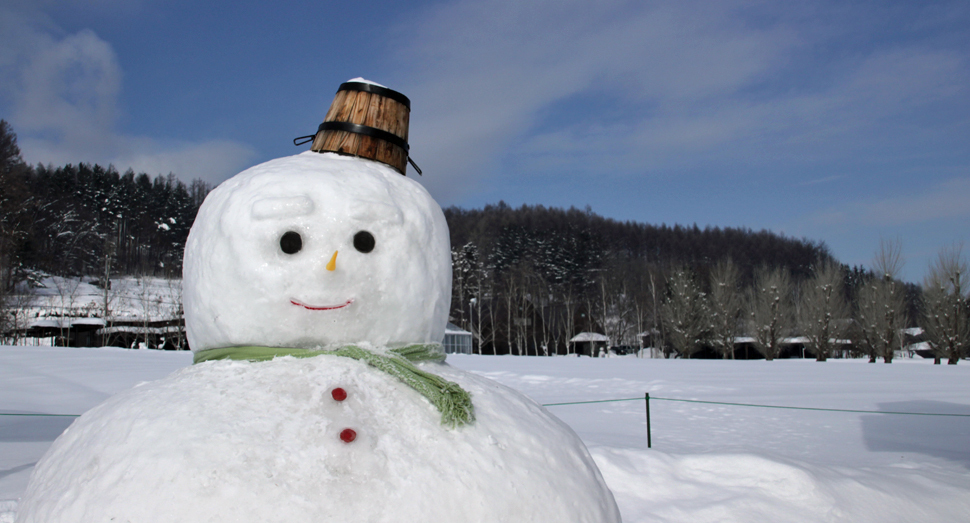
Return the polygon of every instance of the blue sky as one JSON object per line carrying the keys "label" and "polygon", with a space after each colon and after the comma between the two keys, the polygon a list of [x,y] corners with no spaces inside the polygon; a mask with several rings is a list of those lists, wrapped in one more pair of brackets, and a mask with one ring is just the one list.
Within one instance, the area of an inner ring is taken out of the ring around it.
{"label": "blue sky", "polygon": [[621,220],[742,227],[823,241],[845,263],[868,265],[881,239],[900,239],[906,261],[903,278],[918,282],[941,247],[970,240],[970,5],[967,1],[673,1],[669,2],[538,0],[290,2],[110,0],[66,1],[0,0],[0,116],[13,124],[26,160],[33,163],[93,162],[218,182],[253,164],[306,150],[292,146],[291,138],[315,132],[341,82],[359,75],[403,92],[412,99],[410,152],[426,173],[419,179],[444,206],[478,207],[503,200],[512,205],[591,206],[595,213]]}

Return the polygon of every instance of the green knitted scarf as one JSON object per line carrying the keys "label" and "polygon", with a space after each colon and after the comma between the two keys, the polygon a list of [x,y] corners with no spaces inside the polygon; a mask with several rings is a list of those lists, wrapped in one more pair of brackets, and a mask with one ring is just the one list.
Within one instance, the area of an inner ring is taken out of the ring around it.
{"label": "green knitted scarf", "polygon": [[445,356],[439,344],[416,344],[390,350],[385,354],[376,353],[353,345],[331,350],[318,350],[253,346],[245,346],[211,349],[195,352],[194,363],[223,359],[255,361],[268,361],[277,357],[288,356],[303,358],[325,355],[343,356],[364,362],[395,377],[425,397],[441,412],[443,425],[456,428],[474,421],[474,411],[470,394],[455,383],[446,380],[434,374],[418,369],[413,363],[428,361],[444,362]]}

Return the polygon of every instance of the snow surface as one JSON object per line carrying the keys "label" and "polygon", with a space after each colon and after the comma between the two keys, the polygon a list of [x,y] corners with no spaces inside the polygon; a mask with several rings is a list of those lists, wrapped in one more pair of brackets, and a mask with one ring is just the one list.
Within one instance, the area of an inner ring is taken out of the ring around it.
{"label": "snow surface", "polygon": [[[450,303],[451,261],[447,224],[439,206],[421,185],[380,163],[336,154],[308,152],[255,165],[223,183],[207,196],[189,233],[184,260],[184,300],[188,341],[193,350],[243,345],[312,348],[361,342],[383,345],[442,341]],[[302,235],[302,250],[286,255],[280,248],[281,236],[290,230]],[[354,236],[362,230],[371,233],[376,241],[372,252],[359,252],[354,246]],[[335,255],[335,271],[325,268]]]}
{"label": "snow surface", "polygon": [[[646,449],[644,404],[638,401],[547,407],[581,435],[615,496],[625,522],[658,521],[669,522],[740,521],[964,522],[970,520],[970,418],[887,415],[788,410],[683,403],[655,400],[651,402],[653,449]],[[511,357],[449,355],[449,363],[517,389],[541,403],[640,397],[646,391],[657,397],[812,407],[970,414],[970,365],[934,366],[930,360],[897,360],[889,365],[850,360],[728,361]],[[0,347],[0,412],[78,413],[93,407],[109,395],[190,364],[190,354],[174,352],[34,347]],[[32,468],[70,419],[0,418],[0,523],[12,522]]]}

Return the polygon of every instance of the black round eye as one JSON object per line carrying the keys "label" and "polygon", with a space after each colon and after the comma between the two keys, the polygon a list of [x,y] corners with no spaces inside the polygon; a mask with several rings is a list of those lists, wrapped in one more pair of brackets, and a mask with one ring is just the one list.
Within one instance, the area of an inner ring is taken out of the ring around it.
{"label": "black round eye", "polygon": [[294,254],[298,252],[302,249],[302,238],[299,233],[292,231],[288,231],[281,236],[280,241],[280,247],[283,252],[287,254]]}
{"label": "black round eye", "polygon": [[360,231],[354,235],[354,245],[355,249],[362,253],[369,253],[375,248],[375,239],[373,235],[366,231]]}

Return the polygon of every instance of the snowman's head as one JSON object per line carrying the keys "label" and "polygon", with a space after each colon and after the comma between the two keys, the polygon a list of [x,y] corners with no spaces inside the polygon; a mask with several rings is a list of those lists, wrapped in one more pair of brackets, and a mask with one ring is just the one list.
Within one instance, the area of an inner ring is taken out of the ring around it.
{"label": "snowman's head", "polygon": [[193,350],[249,345],[306,348],[320,348],[361,342],[390,346],[442,340],[450,304],[451,263],[448,227],[440,208],[420,184],[377,162],[325,153],[307,152],[257,165],[224,182],[208,195],[189,234],[184,257],[184,304],[188,341]]}

